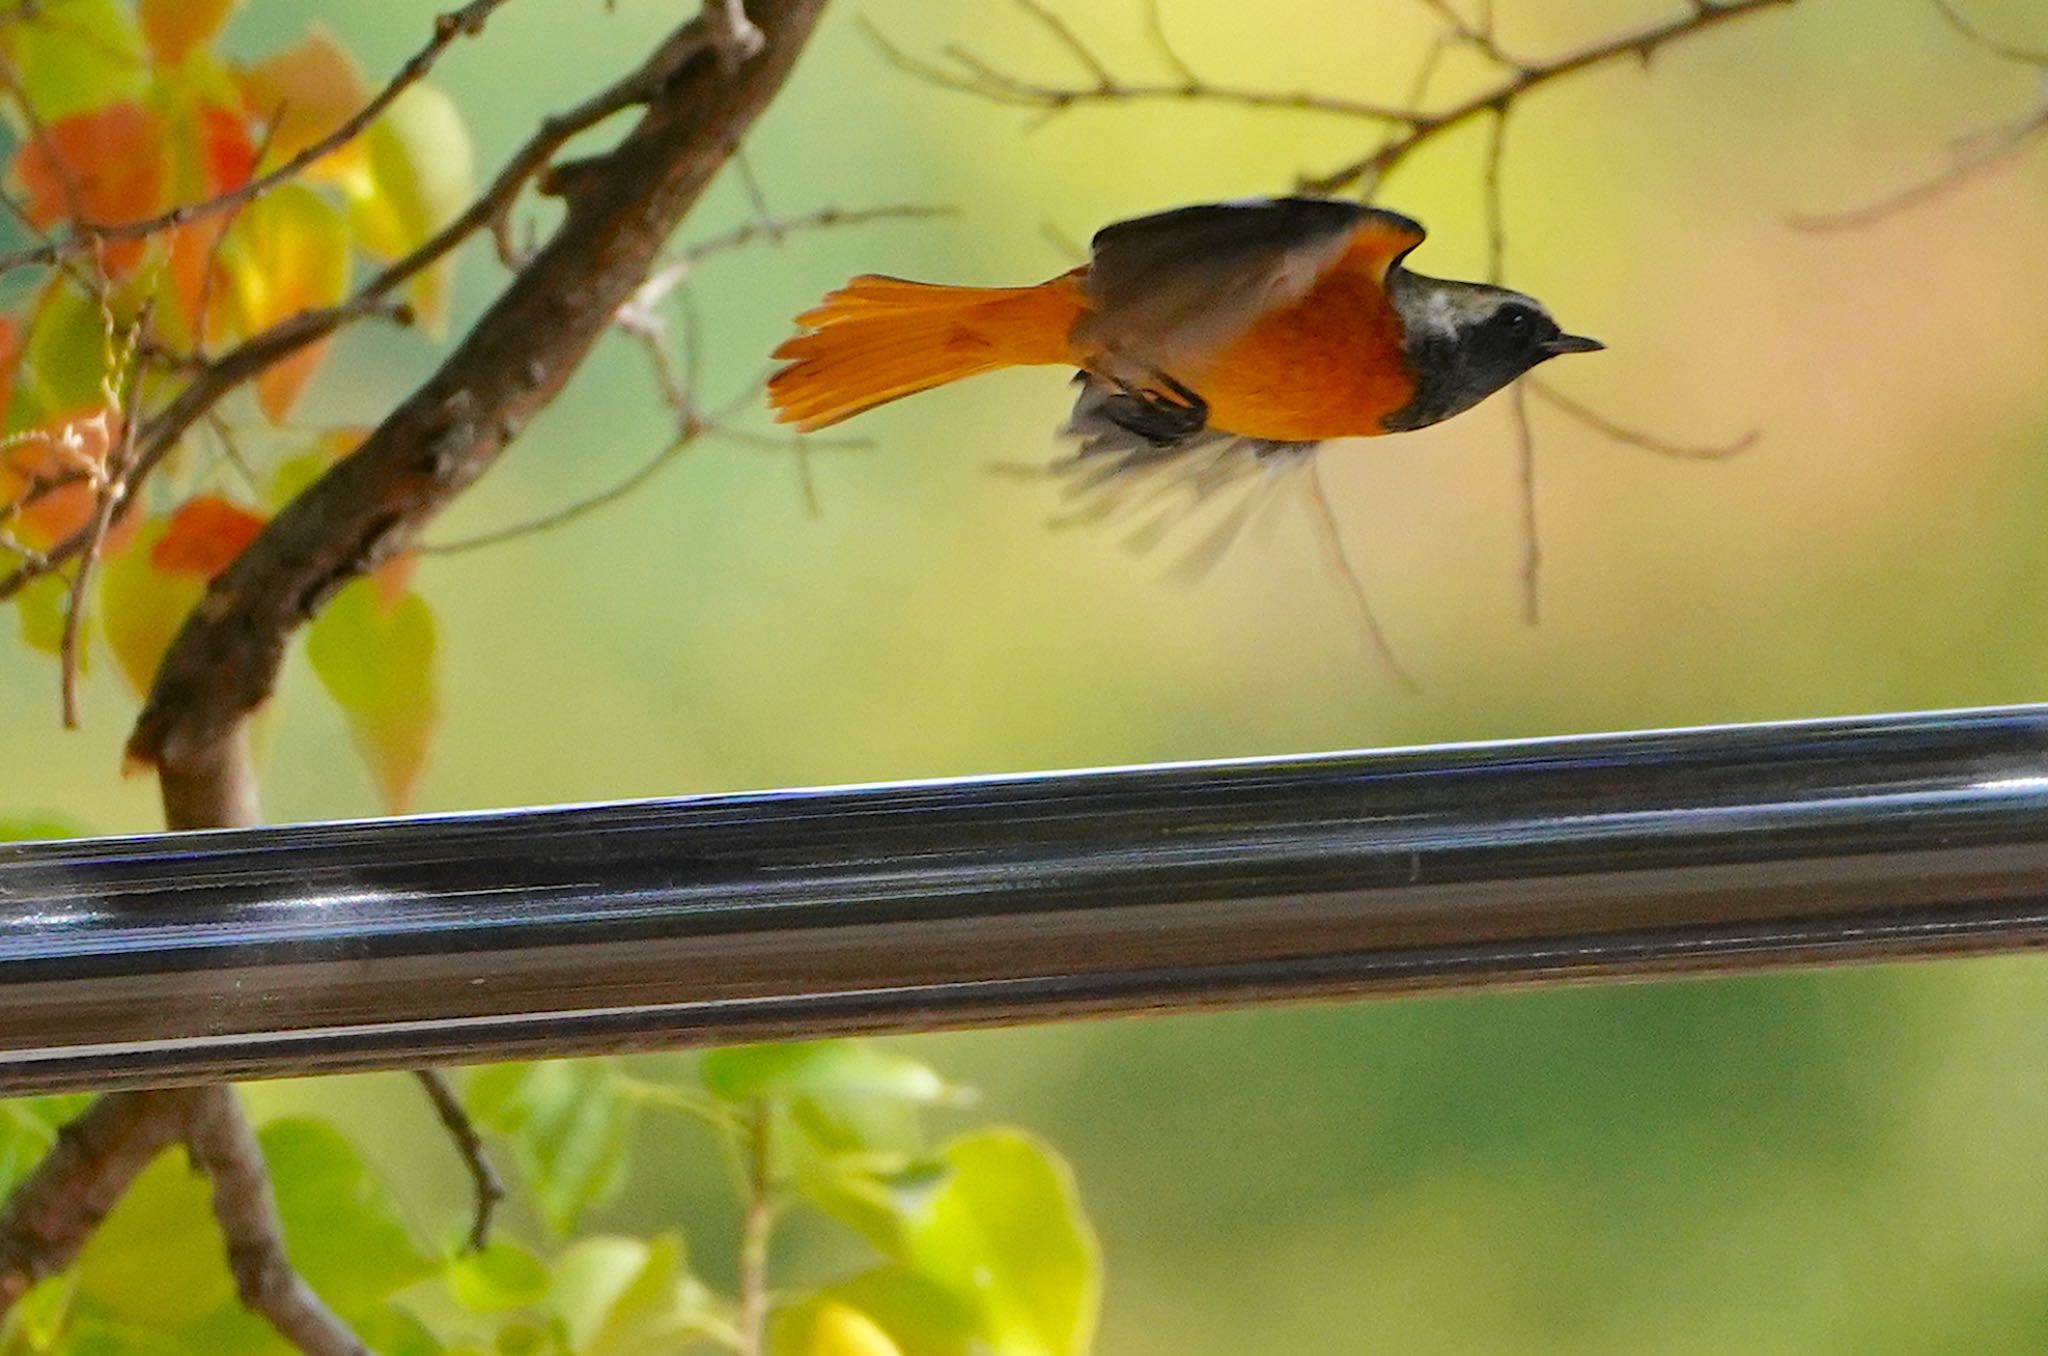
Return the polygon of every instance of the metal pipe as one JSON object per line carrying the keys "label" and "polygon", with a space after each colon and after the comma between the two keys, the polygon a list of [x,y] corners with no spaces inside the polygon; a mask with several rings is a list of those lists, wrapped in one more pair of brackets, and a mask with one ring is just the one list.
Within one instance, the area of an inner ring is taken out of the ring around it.
{"label": "metal pipe", "polygon": [[0,847],[0,1092],[118,1086],[960,1025],[1378,993],[1864,961],[2035,946],[2048,939],[2048,706],[738,795]]}

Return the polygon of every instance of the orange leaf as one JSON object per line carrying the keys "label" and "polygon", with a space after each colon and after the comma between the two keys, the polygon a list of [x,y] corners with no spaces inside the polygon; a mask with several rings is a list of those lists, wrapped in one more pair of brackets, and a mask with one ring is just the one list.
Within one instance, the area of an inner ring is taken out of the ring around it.
{"label": "orange leaf", "polygon": [[20,339],[12,316],[0,315],[0,423],[4,423],[12,397],[14,383],[20,355]]}
{"label": "orange leaf", "polygon": [[208,190],[214,195],[243,186],[253,174],[256,157],[256,145],[250,134],[248,122],[240,110],[208,104],[199,111],[201,149]]}
{"label": "orange leaf", "polygon": [[[0,454],[0,496],[8,500],[33,492],[35,499],[20,510],[18,517],[19,534],[27,544],[40,548],[51,546],[87,525],[98,508],[94,488],[77,473],[105,462],[120,417],[112,412],[95,407],[43,422],[29,436]],[[108,549],[118,545],[132,529],[132,521],[117,521],[107,538]],[[37,481],[56,487],[36,490]]]}
{"label": "orange leaf", "polygon": [[179,64],[188,51],[209,41],[237,5],[238,0],[140,0],[138,17],[145,37],[157,60],[168,65]]}
{"label": "orange leaf", "polygon": [[[301,184],[287,184],[253,203],[231,230],[226,254],[242,331],[251,335],[300,311],[341,302],[347,291],[350,247],[347,225],[339,212],[317,193]],[[266,370],[255,382],[259,403],[269,420],[281,423],[327,349],[323,341]]]}
{"label": "orange leaf", "polygon": [[161,537],[150,548],[151,565],[164,573],[193,575],[209,580],[227,568],[262,531],[266,520],[256,512],[219,496],[202,495],[189,500],[172,514]]}
{"label": "orange leaf", "polygon": [[[166,206],[168,154],[163,122],[153,110],[131,100],[58,119],[17,153],[11,170],[25,193],[24,209],[31,222],[40,228],[76,216],[97,224],[110,225],[146,218]],[[133,266],[147,245],[138,239],[108,245],[104,253],[108,267],[119,272]]]}
{"label": "orange leaf", "polygon": [[410,585],[419,560],[419,553],[415,550],[408,550],[395,555],[371,572],[370,577],[379,611],[387,613],[397,606],[410,591]]}
{"label": "orange leaf", "polygon": [[[242,73],[244,96],[254,114],[263,120],[275,119],[270,150],[271,158],[283,161],[330,134],[368,101],[368,91],[361,70],[345,47],[325,28],[315,24],[299,42],[278,51]],[[330,176],[340,172],[334,156],[315,167],[315,173]]]}
{"label": "orange leaf", "polygon": [[203,295],[213,316],[219,314],[223,290],[217,277],[210,297],[205,286],[206,271],[213,257],[215,233],[223,228],[217,221],[203,220],[183,224],[166,232],[167,250],[163,272],[171,299],[192,340],[202,342],[213,337],[218,325],[210,326],[202,335],[198,313]]}

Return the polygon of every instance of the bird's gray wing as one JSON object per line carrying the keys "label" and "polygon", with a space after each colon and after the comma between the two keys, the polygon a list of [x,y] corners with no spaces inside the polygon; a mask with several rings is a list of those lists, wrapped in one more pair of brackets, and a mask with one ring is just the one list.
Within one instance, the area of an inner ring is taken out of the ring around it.
{"label": "bird's gray wing", "polygon": [[1379,276],[1423,239],[1423,229],[1409,218],[1381,209],[1329,199],[1289,197],[1191,206],[1110,225],[1095,235],[1085,283],[1093,309],[1074,329],[1077,342],[1104,355],[1113,376],[1119,364],[1184,372],[1228,345],[1262,317],[1302,298],[1341,261],[1353,259]]}

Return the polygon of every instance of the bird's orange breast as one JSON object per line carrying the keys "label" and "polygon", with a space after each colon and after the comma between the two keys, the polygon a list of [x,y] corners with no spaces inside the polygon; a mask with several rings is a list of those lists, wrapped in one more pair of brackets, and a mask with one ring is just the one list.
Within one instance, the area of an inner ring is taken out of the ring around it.
{"label": "bird's orange breast", "polygon": [[1209,426],[1246,436],[1292,442],[1383,434],[1382,419],[1410,403],[1415,383],[1402,352],[1400,321],[1377,278],[1340,267],[1295,304],[1264,317],[1196,372],[1178,375],[1209,403]]}

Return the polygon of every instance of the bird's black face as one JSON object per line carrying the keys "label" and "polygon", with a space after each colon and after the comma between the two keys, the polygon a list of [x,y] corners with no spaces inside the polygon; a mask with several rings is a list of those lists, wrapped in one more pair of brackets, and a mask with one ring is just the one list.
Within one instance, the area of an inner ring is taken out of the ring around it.
{"label": "bird's black face", "polygon": [[1565,333],[1539,304],[1514,292],[1478,284],[1452,283],[1410,274],[1398,282],[1390,278],[1390,291],[1405,324],[1405,353],[1417,384],[1409,404],[1382,422],[1389,431],[1408,431],[1439,422],[1474,406],[1545,360],[1564,354],[1597,351],[1605,347],[1599,341]]}

